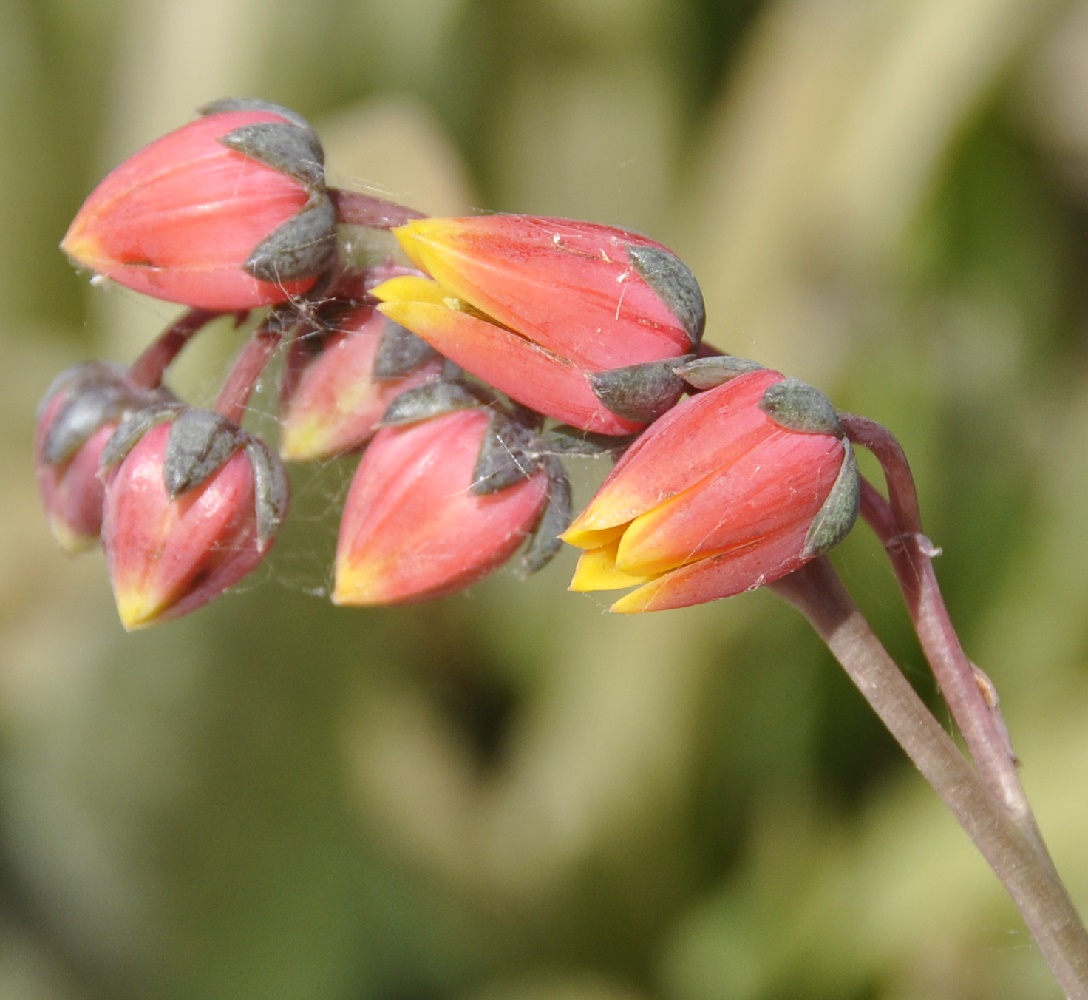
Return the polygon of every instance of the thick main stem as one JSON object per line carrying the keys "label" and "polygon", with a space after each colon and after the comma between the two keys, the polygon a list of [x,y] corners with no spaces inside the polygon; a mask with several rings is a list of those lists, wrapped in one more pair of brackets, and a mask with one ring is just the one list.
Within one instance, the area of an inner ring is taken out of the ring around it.
{"label": "thick main stem", "polygon": [[947,805],[1009,892],[1068,1000],[1088,1000],[1088,935],[1046,851],[1013,817],[966,760],[902,674],[873,632],[828,561],[821,557],[771,586],[805,615],[897,741]]}

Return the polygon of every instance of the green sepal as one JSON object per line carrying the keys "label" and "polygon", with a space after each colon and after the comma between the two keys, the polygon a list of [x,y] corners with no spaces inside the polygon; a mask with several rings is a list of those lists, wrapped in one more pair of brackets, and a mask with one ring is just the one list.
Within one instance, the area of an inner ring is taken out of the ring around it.
{"label": "green sepal", "polygon": [[482,406],[481,401],[466,384],[456,381],[436,378],[401,392],[390,403],[380,421],[380,426],[400,426],[414,423],[447,413]]}
{"label": "green sepal", "polygon": [[634,269],[681,325],[687,334],[690,347],[694,348],[700,343],[704,331],[706,315],[704,299],[699,285],[691,269],[671,252],[661,247],[657,247],[628,244],[626,248],[627,257]]}
{"label": "green sepal", "polygon": [[220,414],[207,410],[188,408],[181,411],[171,424],[163,462],[163,482],[168,497],[175,499],[200,485],[221,468],[250,439],[246,432]]}
{"label": "green sepal", "polygon": [[819,390],[797,379],[787,378],[768,387],[757,405],[773,422],[786,429],[804,433],[817,433],[843,437],[845,433],[837,412],[826,395]]}
{"label": "green sepal", "polygon": [[561,464],[556,459],[548,457],[543,464],[548,477],[548,497],[540,519],[521,558],[521,571],[525,577],[543,569],[564,546],[559,537],[571,524],[573,512],[573,498],[569,480]]}
{"label": "green sepal", "polygon": [[854,450],[849,439],[843,438],[844,455],[839,474],[828,496],[810,525],[804,544],[804,554],[813,556],[825,553],[842,541],[852,528],[859,514],[861,489],[860,475]]}
{"label": "green sepal", "polygon": [[380,337],[373,368],[373,377],[377,379],[387,379],[407,376],[439,356],[438,352],[425,341],[400,324],[387,318]]}
{"label": "green sepal", "polygon": [[689,385],[698,390],[706,390],[715,388],[741,375],[762,369],[764,366],[750,359],[725,355],[693,359],[675,367],[673,371]]}
{"label": "green sepal", "polygon": [[592,389],[603,405],[622,418],[641,423],[649,423],[661,416],[676,403],[686,390],[687,383],[674,373],[674,368],[685,358],[674,358],[661,361],[655,361],[592,373],[588,377]]}
{"label": "green sepal", "polygon": [[529,479],[537,472],[539,465],[534,454],[535,436],[533,432],[518,421],[498,410],[491,410],[488,426],[479,450],[472,477],[471,492],[477,495],[488,495]]}

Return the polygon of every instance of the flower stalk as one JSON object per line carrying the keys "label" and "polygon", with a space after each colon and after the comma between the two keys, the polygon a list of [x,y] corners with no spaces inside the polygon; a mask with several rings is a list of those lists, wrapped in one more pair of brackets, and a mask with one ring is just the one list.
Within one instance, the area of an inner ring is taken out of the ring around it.
{"label": "flower stalk", "polygon": [[826,558],[821,557],[770,586],[804,615],[823,640],[901,747],[949,808],[1008,891],[1068,1000],[1088,1000],[1088,934],[1051,860],[1038,839],[1018,821],[974,767],[962,755],[885,650]]}
{"label": "flower stalk", "polygon": [[871,451],[880,463],[889,489],[886,501],[870,483],[863,484],[861,514],[877,534],[888,553],[924,653],[982,779],[1017,823],[1042,846],[1041,837],[1021,782],[1007,732],[988,681],[966,655],[944,603],[932,562],[938,551],[922,531],[916,488],[904,450],[894,436],[877,422],[854,415],[843,415],[843,424],[851,441]]}

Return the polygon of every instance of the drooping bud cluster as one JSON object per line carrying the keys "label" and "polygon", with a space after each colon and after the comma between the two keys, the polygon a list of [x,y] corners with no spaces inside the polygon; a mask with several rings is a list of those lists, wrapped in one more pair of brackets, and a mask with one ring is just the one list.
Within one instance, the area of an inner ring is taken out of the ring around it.
{"label": "drooping bud cluster", "polygon": [[[647,610],[712,600],[778,578],[837,542],[852,524],[857,505],[857,467],[832,407],[813,389],[703,347],[704,301],[692,272],[666,247],[632,232],[592,223],[514,215],[427,219],[409,208],[325,185],[323,149],[314,130],[298,114],[265,102],[230,99],[204,107],[201,118],[152,143],[106,176],[77,214],[61,246],[75,262],[129,289],[190,307],[128,369],[92,362],[64,374],[49,390],[39,412],[37,475],[53,533],[68,552],[102,542],[122,623],[129,629],[186,614],[222,593],[261,564],[287,512],[288,482],[282,463],[361,454],[343,509],[331,599],[343,605],[405,604],[449,594],[486,576],[523,548],[522,569],[531,573],[547,563],[565,540],[584,549],[572,589],[638,586],[615,610]],[[192,408],[161,386],[168,367],[192,335],[220,316],[243,317],[267,307],[210,409]],[[560,459],[572,455],[622,455],[598,496],[571,526],[571,489]],[[242,426],[251,393],[272,357],[281,357],[276,451]]]}

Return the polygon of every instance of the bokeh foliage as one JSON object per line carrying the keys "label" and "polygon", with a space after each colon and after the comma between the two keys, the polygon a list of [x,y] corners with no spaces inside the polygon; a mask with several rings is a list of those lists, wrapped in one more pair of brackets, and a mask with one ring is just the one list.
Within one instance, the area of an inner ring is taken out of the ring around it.
{"label": "bokeh foliage", "polygon": [[[35,402],[55,371],[87,356],[131,359],[172,311],[118,290],[91,290],[55,249],[68,219],[102,172],[215,96],[252,93],[296,107],[319,126],[337,183],[364,185],[434,212],[498,209],[584,217],[646,231],[676,249],[704,283],[711,341],[822,386],[842,408],[872,415],[899,433],[916,467],[929,532],[945,551],[937,566],[969,652],[997,681],[1044,830],[1075,897],[1088,909],[1088,621],[1088,366],[1085,281],[1088,245],[1088,4],[1077,0],[3,0],[0,40],[0,290],[5,301],[0,569],[0,996],[31,1000],[142,998],[453,1000],[754,1000],[1054,997],[1057,991],[995,880],[799,618],[765,594],[639,619],[609,618],[593,600],[565,593],[570,557],[524,584],[510,573],[432,606],[384,611],[335,610],[322,599],[349,462],[297,470],[294,517],[267,570],[237,593],[184,621],[126,637],[117,626],[100,557],[69,561],[54,550],[37,507],[29,460]],[[846,579],[921,693],[937,702],[878,547],[861,527],[836,559]],[[206,401],[237,342],[224,328],[181,363],[176,386]],[[581,498],[602,470],[579,469]]]}

